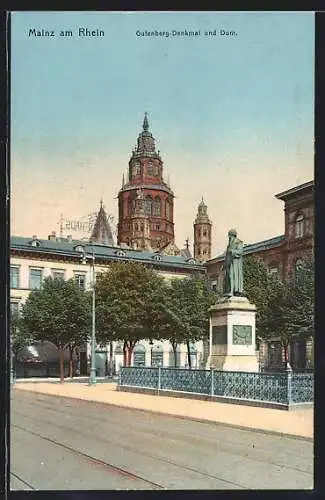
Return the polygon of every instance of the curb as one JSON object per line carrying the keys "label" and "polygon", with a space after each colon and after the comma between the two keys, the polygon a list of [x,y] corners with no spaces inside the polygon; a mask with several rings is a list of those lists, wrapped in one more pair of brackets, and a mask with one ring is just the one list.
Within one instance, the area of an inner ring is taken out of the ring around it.
{"label": "curb", "polygon": [[85,399],[80,397],[74,396],[50,394],[45,392],[26,390],[23,391],[35,394],[35,393],[62,398],[74,399],[88,403],[94,403],[109,406],[127,409],[129,410],[148,413],[157,415],[166,416],[208,424],[213,424],[219,426],[223,426],[236,429],[254,432],[259,432],[263,434],[272,435],[305,441],[313,443],[315,438],[304,436],[266,429],[245,426],[237,424],[232,424],[220,421],[206,419],[202,419],[195,417],[180,415],[159,411],[132,407],[121,404],[117,404],[95,400]]}

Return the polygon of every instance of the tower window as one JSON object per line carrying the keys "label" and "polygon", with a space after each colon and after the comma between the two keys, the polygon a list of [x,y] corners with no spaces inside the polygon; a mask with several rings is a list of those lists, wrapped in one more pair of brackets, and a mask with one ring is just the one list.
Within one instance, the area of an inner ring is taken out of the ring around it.
{"label": "tower window", "polygon": [[207,232],[205,231],[203,231],[203,236],[206,237],[207,236]]}
{"label": "tower window", "polygon": [[144,231],[144,224],[141,224],[140,228],[141,226],[141,231]]}
{"label": "tower window", "polygon": [[166,204],[166,217],[169,221],[170,217],[170,205],[167,199]]}
{"label": "tower window", "polygon": [[153,175],[153,163],[151,162],[149,162],[147,169],[148,176],[149,174],[150,176]]}
{"label": "tower window", "polygon": [[296,238],[300,238],[303,237],[304,233],[304,216],[301,214],[300,214],[296,217],[295,224],[295,234]]}
{"label": "tower window", "polygon": [[199,228],[197,231],[197,235],[200,239],[201,235],[201,231]]}
{"label": "tower window", "polygon": [[156,225],[156,230],[159,231],[160,229],[160,225]]}
{"label": "tower window", "polygon": [[135,231],[138,231],[138,224],[135,224]]}
{"label": "tower window", "polygon": [[145,202],[145,213],[147,216],[151,216],[152,214],[152,204],[153,202],[151,196],[147,196]]}
{"label": "tower window", "polygon": [[153,215],[156,216],[160,216],[161,214],[161,201],[159,197],[156,197],[153,204]]}

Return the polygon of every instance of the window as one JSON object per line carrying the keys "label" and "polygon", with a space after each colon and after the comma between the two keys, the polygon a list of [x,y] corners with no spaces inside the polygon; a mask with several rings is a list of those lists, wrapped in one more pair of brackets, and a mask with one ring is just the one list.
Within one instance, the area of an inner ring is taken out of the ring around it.
{"label": "window", "polygon": [[79,287],[81,289],[85,289],[86,278],[86,274],[84,273],[78,273],[80,272],[76,273],[75,272],[74,277],[75,282]]}
{"label": "window", "polygon": [[207,232],[205,231],[203,231],[203,237],[206,237],[207,236]]}
{"label": "window", "polygon": [[19,314],[19,302],[15,301],[11,301],[13,302],[10,302],[10,310],[11,316],[15,315],[15,316]]}
{"label": "window", "polygon": [[35,289],[39,289],[41,288],[42,276],[42,269],[32,268],[30,270],[30,277],[29,281],[30,285],[29,288],[33,290]]}
{"label": "window", "polygon": [[200,239],[201,235],[201,231],[199,228],[197,231],[197,237],[199,237]]}
{"label": "window", "polygon": [[301,214],[296,217],[295,226],[295,232],[296,238],[300,238],[303,237],[304,229],[304,218],[302,214]]}
{"label": "window", "polygon": [[135,227],[135,231],[138,231],[138,225],[136,222]]}
{"label": "window", "polygon": [[160,225],[156,225],[155,228],[158,232],[160,229]]}
{"label": "window", "polygon": [[166,217],[169,221],[170,217],[170,206],[168,201],[166,201]]}
{"label": "window", "polygon": [[161,255],[157,254],[156,253],[153,257],[154,260],[161,261],[162,259]]}
{"label": "window", "polygon": [[74,249],[77,253],[78,252],[84,253],[85,251],[84,247],[81,245],[76,245],[78,246],[74,247]]}
{"label": "window", "polygon": [[125,257],[126,254],[123,250],[119,250],[115,252],[116,255],[120,257]]}
{"label": "window", "polygon": [[133,172],[134,176],[140,175],[141,170],[140,165],[140,163],[138,162],[136,162],[135,166],[134,164]]}
{"label": "window", "polygon": [[14,288],[15,289],[19,288],[19,272],[20,270],[18,266],[10,266],[10,288]]}
{"label": "window", "polygon": [[64,270],[54,269],[52,271],[52,275],[53,279],[63,279],[63,281],[65,276],[65,272]]}
{"label": "window", "polygon": [[152,176],[153,174],[153,163],[151,162],[149,162],[147,170],[148,175]]}
{"label": "window", "polygon": [[147,196],[145,200],[145,213],[147,216],[151,216],[152,214],[152,200],[151,196]]}
{"label": "window", "polygon": [[153,208],[153,215],[156,216],[160,216],[161,214],[161,201],[159,197],[156,197],[154,201]]}
{"label": "window", "polygon": [[296,278],[298,276],[299,272],[303,266],[304,264],[303,260],[298,258],[295,263],[295,274]]}

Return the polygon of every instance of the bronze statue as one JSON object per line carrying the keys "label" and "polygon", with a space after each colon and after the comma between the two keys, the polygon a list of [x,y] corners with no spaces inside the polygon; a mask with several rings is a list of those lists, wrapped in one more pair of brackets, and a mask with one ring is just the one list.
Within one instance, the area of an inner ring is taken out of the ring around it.
{"label": "bronze statue", "polygon": [[243,265],[242,261],[243,251],[243,242],[237,238],[237,232],[235,229],[231,229],[228,233],[228,237],[229,239],[225,259],[225,271],[223,293],[227,296],[243,296]]}

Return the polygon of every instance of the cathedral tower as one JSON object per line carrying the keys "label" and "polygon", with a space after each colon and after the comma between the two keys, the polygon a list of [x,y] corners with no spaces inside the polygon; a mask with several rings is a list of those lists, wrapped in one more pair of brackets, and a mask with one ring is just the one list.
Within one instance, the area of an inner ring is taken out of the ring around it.
{"label": "cathedral tower", "polygon": [[194,224],[194,258],[200,262],[204,262],[211,258],[212,229],[212,223],[209,219],[207,212],[207,206],[204,202],[202,196],[202,200],[198,206],[198,212]]}
{"label": "cathedral tower", "polygon": [[[125,243],[130,246],[136,246],[143,249],[144,241],[154,251],[158,250],[174,240],[174,226],[173,215],[174,195],[168,184],[163,181],[163,163],[159,150],[156,151],[154,138],[149,130],[147,113],[145,113],[142,130],[138,137],[136,146],[129,161],[128,173],[126,181],[123,174],[122,186],[118,194],[118,244]],[[139,204],[141,209],[139,214]]]}

